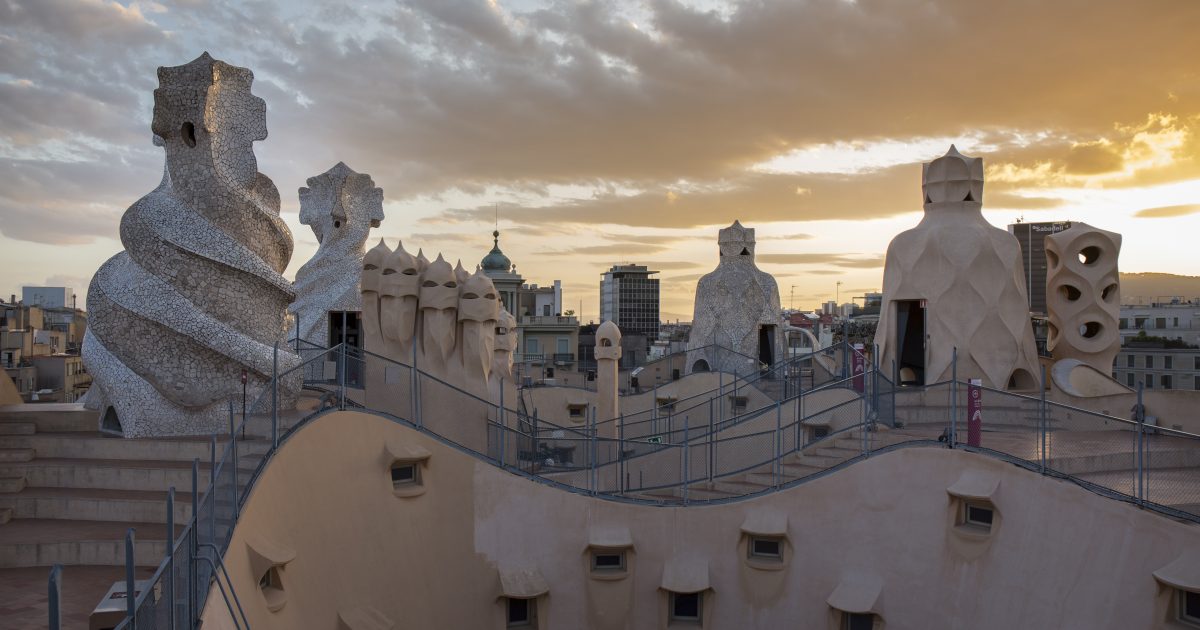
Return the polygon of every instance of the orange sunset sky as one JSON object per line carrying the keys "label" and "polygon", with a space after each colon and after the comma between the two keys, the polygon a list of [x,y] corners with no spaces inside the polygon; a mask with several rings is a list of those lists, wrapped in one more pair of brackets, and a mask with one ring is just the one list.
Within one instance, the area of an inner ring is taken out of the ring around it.
{"label": "orange sunset sky", "polygon": [[317,249],[312,231],[298,223],[297,188],[341,159],[384,188],[386,219],[375,235],[474,266],[489,248],[497,208],[504,250],[530,282],[564,281],[566,307],[596,320],[599,274],[614,263],[635,262],[661,270],[663,319],[690,319],[695,281],[717,264],[716,231],[736,219],[758,230],[758,265],[777,277],[785,306],[812,307],[833,297],[838,281],[844,298],[881,287],[883,253],[891,237],[920,220],[920,166],[954,144],[986,161],[985,215],[994,224],[1072,219],[1124,234],[1121,271],[1200,275],[1200,3],[1190,0],[925,1],[899,0],[740,2],[653,0],[628,2],[427,0],[399,2],[114,2],[107,0],[8,0],[0,8],[0,294],[19,293],[21,284],[67,284],[82,293],[98,265],[122,248],[117,231],[125,208],[158,185],[163,155],[149,140],[156,66],[185,64],[201,52],[255,71],[254,92],[266,100],[269,137],[256,145],[260,171],[275,180],[296,245],[288,277]]}

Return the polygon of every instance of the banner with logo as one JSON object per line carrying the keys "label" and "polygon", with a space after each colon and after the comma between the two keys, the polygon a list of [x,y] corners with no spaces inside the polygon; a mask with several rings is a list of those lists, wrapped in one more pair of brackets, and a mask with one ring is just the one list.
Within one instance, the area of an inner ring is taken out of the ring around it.
{"label": "banner with logo", "polygon": [[968,438],[967,442],[969,446],[978,447],[981,445],[982,411],[982,383],[981,379],[970,379],[968,386],[968,403],[967,407],[968,415]]}
{"label": "banner with logo", "polygon": [[853,386],[854,390],[860,393],[865,392],[865,358],[863,354],[864,346],[860,343],[853,345],[854,351],[852,354],[852,364]]}

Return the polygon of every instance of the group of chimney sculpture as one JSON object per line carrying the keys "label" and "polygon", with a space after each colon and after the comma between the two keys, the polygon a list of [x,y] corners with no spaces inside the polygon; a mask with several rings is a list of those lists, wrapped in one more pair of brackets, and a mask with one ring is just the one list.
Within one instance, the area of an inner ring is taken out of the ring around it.
{"label": "group of chimney sculpture", "polygon": [[[299,270],[295,285],[282,276],[292,254],[292,235],[279,216],[280,196],[271,180],[258,171],[252,143],[266,138],[265,101],[251,93],[252,73],[204,55],[183,66],[159,68],[152,131],[166,155],[163,182],[124,213],[120,231],[125,250],[106,262],[92,279],[88,300],[90,320],[82,355],[95,381],[86,405],[101,412],[101,425],[130,437],[210,433],[227,429],[229,401],[246,387],[251,400],[260,400],[276,373],[291,372],[278,381],[278,402],[284,407],[294,404],[302,384],[296,345],[327,345],[330,312],[361,310],[364,353],[353,358],[366,366],[366,404],[408,418],[444,416],[446,423],[466,417],[452,405],[417,406],[414,402],[434,384],[466,392],[495,416],[499,405],[516,398],[512,372],[517,327],[487,275],[382,243],[364,253],[368,232],[383,220],[382,189],[341,162],[300,189],[301,223],[311,226],[319,243],[317,255]],[[881,367],[895,361],[902,381],[924,384],[946,379],[956,350],[959,378],[982,378],[988,386],[1007,389],[1037,388],[1040,369],[1029,319],[1019,246],[1011,235],[990,225],[982,218],[983,165],[952,150],[922,168],[925,217],[917,227],[898,235],[887,250],[882,311],[876,340]],[[1050,349],[1104,376],[1111,375],[1119,291],[1116,263],[1121,237],[1078,224],[1048,239]],[[689,371],[727,368],[704,344],[729,344],[743,354],[783,359],[779,294],[774,278],[753,266],[754,232],[736,222],[720,236],[722,265],[699,283],[694,322],[700,334],[689,347]],[[613,392],[601,404],[604,414],[618,415],[615,369],[620,332],[610,325],[602,331],[603,381]],[[920,302],[924,323],[915,327],[905,305]],[[924,338],[904,345],[908,329],[919,330]]]}
{"label": "group of chimney sculpture", "polygon": [[[253,72],[214,59],[205,53],[185,66],[159,68],[152,127],[156,144],[166,150],[162,184],[127,209],[120,226],[124,250],[105,263],[91,281],[88,300],[91,321],[82,353],[95,382],[84,404],[101,412],[101,427],[131,437],[211,433],[226,430],[231,400],[243,393],[260,403],[249,412],[265,412],[273,402],[265,395],[275,374],[289,373],[278,381],[278,402],[284,408],[294,405],[302,383],[298,346],[323,347],[328,343],[329,312],[363,310],[365,348],[399,363],[417,361],[422,370],[485,399],[499,399],[505,378],[511,383],[513,317],[500,309],[494,286],[484,274],[451,267],[440,255],[432,262],[382,244],[364,254],[366,236],[383,221],[382,192],[370,178],[340,163],[300,188],[301,223],[311,226],[319,244],[317,254],[298,271],[295,285],[281,276],[292,255],[292,235],[279,215],[280,196],[270,179],[258,171],[252,143],[266,138],[265,101],[251,93]],[[321,364],[337,363],[323,356]],[[289,335],[288,310],[293,316]]]}

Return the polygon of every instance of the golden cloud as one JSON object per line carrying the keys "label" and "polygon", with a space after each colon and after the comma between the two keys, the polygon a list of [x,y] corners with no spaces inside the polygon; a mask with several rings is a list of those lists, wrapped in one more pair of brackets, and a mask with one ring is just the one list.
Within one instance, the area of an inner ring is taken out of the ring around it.
{"label": "golden cloud", "polygon": [[1200,213],[1200,204],[1184,204],[1180,205],[1176,205],[1148,208],[1137,211],[1134,216],[1140,218],[1167,218],[1185,216]]}

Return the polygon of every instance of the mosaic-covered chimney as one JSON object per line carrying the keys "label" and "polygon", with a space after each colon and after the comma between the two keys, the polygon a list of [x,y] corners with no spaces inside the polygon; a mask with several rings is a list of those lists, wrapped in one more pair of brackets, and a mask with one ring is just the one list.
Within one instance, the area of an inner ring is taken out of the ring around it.
{"label": "mosaic-covered chimney", "polygon": [[331,347],[340,343],[340,339],[330,339],[329,312],[362,311],[362,302],[359,283],[365,254],[365,244],[371,229],[379,226],[384,218],[382,189],[378,188],[370,175],[357,172],[340,162],[324,173],[307,179],[307,187],[299,188],[300,222],[311,227],[319,245],[317,253],[297,271],[295,284],[296,300],[290,307],[303,347]]}
{"label": "mosaic-covered chimney", "polygon": [[[125,250],[107,261],[93,277],[88,296],[89,325],[82,352],[99,394],[90,401],[102,410],[102,425],[130,437],[206,433],[228,429],[228,399],[241,396],[244,373],[251,402],[267,389],[272,374],[274,344],[284,341],[286,308],[295,297],[290,283],[281,275],[292,254],[292,236],[279,215],[279,193],[270,179],[258,171],[252,143],[266,138],[265,101],[251,93],[252,71],[217,61],[205,53],[187,65],[158,68],[159,88],[154,91],[153,134],[167,156],[161,185],[128,208],[121,221],[120,234]],[[299,387],[299,372],[279,388],[282,403],[288,405]],[[282,343],[278,368],[283,372],[299,363]]]}

